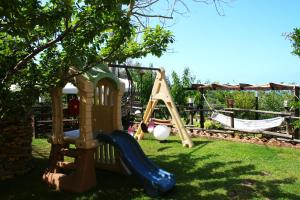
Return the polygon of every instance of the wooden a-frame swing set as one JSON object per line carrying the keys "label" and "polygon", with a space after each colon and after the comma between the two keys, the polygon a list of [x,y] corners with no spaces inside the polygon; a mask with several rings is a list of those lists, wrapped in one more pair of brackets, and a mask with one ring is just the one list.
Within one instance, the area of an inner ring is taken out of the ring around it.
{"label": "wooden a-frame swing set", "polygon": [[165,104],[171,116],[171,124],[178,130],[178,134],[182,142],[183,146],[188,147],[193,147],[193,143],[184,126],[178,113],[178,111],[176,107],[170,92],[170,90],[167,84],[165,76],[165,70],[162,68],[150,68],[138,67],[119,65],[109,65],[112,67],[125,68],[129,68],[149,70],[155,70],[158,72],[157,73],[149,100],[143,116],[143,120],[141,121],[135,134],[135,138],[139,140],[143,139],[144,135],[144,133],[141,126],[144,122],[146,125],[149,121],[159,100],[163,101]]}

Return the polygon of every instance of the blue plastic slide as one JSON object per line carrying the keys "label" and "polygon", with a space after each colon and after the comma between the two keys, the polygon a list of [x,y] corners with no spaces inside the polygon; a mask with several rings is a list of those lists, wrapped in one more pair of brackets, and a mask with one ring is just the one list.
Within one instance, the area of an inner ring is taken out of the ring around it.
{"label": "blue plastic slide", "polygon": [[147,194],[151,196],[158,196],[171,190],[175,185],[175,179],[174,175],[167,172],[161,169],[150,161],[146,156],[137,141],[130,135],[124,132],[120,131],[116,131],[110,134],[99,134],[97,137],[100,142],[104,142],[112,144],[118,148],[120,152],[122,161],[134,176],[138,178],[142,184]]}

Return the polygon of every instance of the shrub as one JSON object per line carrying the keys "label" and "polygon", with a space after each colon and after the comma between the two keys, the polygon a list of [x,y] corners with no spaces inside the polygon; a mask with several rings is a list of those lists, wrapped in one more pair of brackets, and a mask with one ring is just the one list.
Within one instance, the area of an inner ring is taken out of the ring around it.
{"label": "shrub", "polygon": [[204,128],[207,129],[222,129],[223,127],[223,125],[217,122],[210,120],[206,120],[204,124]]}

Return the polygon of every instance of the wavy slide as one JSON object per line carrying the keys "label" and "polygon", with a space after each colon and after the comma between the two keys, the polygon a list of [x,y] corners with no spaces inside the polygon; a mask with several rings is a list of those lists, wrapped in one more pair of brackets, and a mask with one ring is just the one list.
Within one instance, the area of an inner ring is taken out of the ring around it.
{"label": "wavy slide", "polygon": [[130,135],[124,132],[120,131],[116,131],[111,134],[99,134],[97,137],[100,142],[104,142],[112,144],[118,148],[120,152],[122,161],[131,172],[135,176],[140,180],[147,194],[151,196],[158,196],[169,191],[175,186],[175,179],[174,175],[167,172],[161,169],[150,161],[144,153],[137,141]]}

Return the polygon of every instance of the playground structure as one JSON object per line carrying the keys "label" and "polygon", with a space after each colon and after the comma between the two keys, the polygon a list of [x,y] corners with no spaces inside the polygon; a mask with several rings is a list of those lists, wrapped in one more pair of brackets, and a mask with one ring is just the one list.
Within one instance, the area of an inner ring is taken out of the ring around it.
{"label": "playground structure", "polygon": [[144,132],[142,127],[146,124],[148,124],[153,114],[155,108],[157,104],[160,100],[164,102],[171,116],[171,120],[155,120],[157,123],[174,126],[177,130],[179,136],[182,142],[183,146],[188,147],[193,147],[193,143],[185,128],[179,115],[168,86],[166,81],[165,72],[164,68],[152,68],[140,67],[121,65],[109,65],[112,67],[121,68],[125,68],[128,73],[128,69],[150,70],[154,70],[157,72],[155,80],[153,85],[151,94],[142,119],[135,134],[135,138],[139,140],[143,139],[144,135]]}
{"label": "playground structure", "polygon": [[144,133],[142,129],[142,123],[148,123],[154,111],[154,109],[158,102],[160,100],[164,102],[167,108],[171,115],[171,123],[177,130],[180,138],[182,142],[183,146],[192,147],[193,147],[193,143],[188,134],[184,126],[178,113],[177,109],[170,93],[170,91],[167,85],[165,77],[165,71],[160,69],[157,73],[155,80],[150,97],[149,101],[147,105],[144,113],[143,120],[139,125],[138,129],[136,133],[135,138],[136,136],[139,140],[143,138]]}
{"label": "playground structure", "polygon": [[[119,68],[124,68],[126,71],[128,76],[130,77],[130,74],[128,73],[128,69],[151,70],[157,71],[156,77],[153,85],[151,94],[142,119],[135,134],[135,138],[139,140],[143,139],[144,133],[142,126],[148,124],[150,120],[154,120],[158,124],[170,125],[175,127],[182,142],[183,146],[188,147],[193,147],[193,143],[185,128],[179,115],[177,109],[173,100],[168,86],[166,81],[165,72],[164,68],[152,68],[121,65],[112,64],[108,66]],[[155,108],[157,104],[160,99],[165,104],[171,116],[171,120],[163,120],[155,119],[151,118],[153,114]]]}
{"label": "playground structure", "polygon": [[[124,90],[124,84],[121,84],[114,74],[110,72],[106,65],[98,65],[83,74],[79,74],[75,68],[71,68],[70,75],[74,75],[74,83],[77,87],[79,91],[80,102],[79,117],[79,130],[63,132],[62,87],[56,87],[51,91],[52,105],[52,136],[49,141],[51,144],[51,150],[49,158],[49,167],[44,173],[43,178],[46,183],[58,190],[64,190],[74,192],[81,192],[89,190],[96,185],[96,168],[122,173],[135,175],[143,185],[147,193],[154,196],[160,195],[174,187],[175,183],[173,175],[164,171],[150,162],[143,152],[134,138],[123,132],[114,130],[122,130],[121,117],[121,100]],[[75,158],[73,162],[66,162],[64,156]],[[71,148],[69,144],[74,144],[76,148]],[[151,174],[151,176],[143,176],[143,174]]]}
{"label": "playground structure", "polygon": [[[292,91],[294,98],[295,102],[299,102],[299,86],[295,85],[289,85],[281,84],[269,83],[262,85],[254,85],[246,84],[232,85],[210,84],[193,84],[189,90],[196,90],[200,92],[200,104],[199,109],[191,109],[190,111],[191,119],[194,112],[199,112],[200,116],[200,129],[203,129],[205,120],[204,116],[204,112],[208,111],[213,113],[211,118],[221,123],[227,127],[226,129],[250,133],[261,133],[267,135],[291,139],[298,138],[299,136],[299,130],[295,129],[293,133],[291,130],[290,123],[292,119],[299,119],[299,108],[295,108],[292,112],[283,111],[285,112],[277,112],[261,110],[258,110],[258,97],[256,94],[255,105],[256,109],[245,109],[233,108],[234,102],[231,100],[227,102],[229,107],[222,110],[217,110],[211,107],[205,97],[205,93],[209,90],[236,90],[240,91],[244,90],[251,91],[264,91],[275,90],[282,91],[280,90]],[[235,118],[235,112],[254,112],[256,119],[254,120],[246,120]],[[268,129],[280,126],[285,120],[286,124],[286,132],[282,133],[267,131]],[[258,119],[260,113],[274,115],[278,117],[268,119],[260,120]],[[204,103],[206,102],[209,108],[210,109],[204,109]]]}

